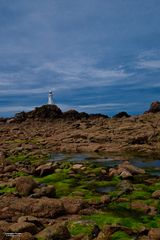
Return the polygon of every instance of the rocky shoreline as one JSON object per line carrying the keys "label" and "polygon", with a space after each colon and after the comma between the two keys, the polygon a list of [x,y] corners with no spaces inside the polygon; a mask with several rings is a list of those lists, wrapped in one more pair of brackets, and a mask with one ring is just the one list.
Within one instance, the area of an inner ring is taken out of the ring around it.
{"label": "rocky shoreline", "polygon": [[89,115],[85,113],[79,113],[74,110],[63,113],[57,106],[53,105],[54,106],[43,106],[28,113],[19,113],[14,117],[16,118],[1,120],[0,125],[0,132],[1,136],[0,141],[0,151],[3,152],[6,157],[16,157],[21,158],[34,155],[41,157],[54,152],[85,152],[114,153],[135,153],[148,156],[149,155],[160,155],[160,112],[149,112],[145,114],[137,116],[130,116],[123,113],[112,118],[108,118],[107,116],[97,114],[95,115]]}
{"label": "rocky shoreline", "polygon": [[[133,239],[142,240],[158,240],[160,235],[160,177],[151,175],[143,169],[133,166],[129,161],[132,154],[156,157],[160,156],[160,111],[150,111],[140,116],[130,116],[123,112],[112,118],[100,114],[90,115],[73,110],[63,113],[56,105],[52,106],[43,106],[28,113],[20,113],[11,119],[0,119],[0,126],[0,239],[25,240],[92,240],[129,240]],[[91,159],[87,162],[71,162],[64,159],[49,161],[49,154],[56,153],[90,153],[97,158],[103,158],[107,160],[107,156],[112,155],[117,162],[116,166],[97,166]]]}

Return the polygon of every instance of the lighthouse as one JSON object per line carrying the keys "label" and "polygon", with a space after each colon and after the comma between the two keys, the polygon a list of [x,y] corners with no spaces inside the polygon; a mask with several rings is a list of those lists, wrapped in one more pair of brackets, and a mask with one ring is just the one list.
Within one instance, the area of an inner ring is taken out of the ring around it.
{"label": "lighthouse", "polygon": [[52,91],[49,91],[48,98],[48,105],[53,105],[53,95]]}

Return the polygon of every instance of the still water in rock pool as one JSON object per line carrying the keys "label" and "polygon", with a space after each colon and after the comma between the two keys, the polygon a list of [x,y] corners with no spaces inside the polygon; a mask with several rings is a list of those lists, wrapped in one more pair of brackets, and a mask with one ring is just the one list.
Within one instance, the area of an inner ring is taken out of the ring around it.
{"label": "still water in rock pool", "polygon": [[[124,161],[122,156],[121,156],[118,158],[117,156],[115,161],[115,157],[111,157],[96,154],[82,153],[68,154],[70,153],[55,153],[50,155],[49,161],[66,161],[78,163],[82,163],[93,161],[91,162],[97,165],[97,166],[106,167],[115,167],[117,166]],[[145,170],[148,174],[156,176],[160,176],[160,161],[159,159],[155,159],[142,157],[130,157],[132,158],[127,160],[133,165],[137,167],[139,167]]]}

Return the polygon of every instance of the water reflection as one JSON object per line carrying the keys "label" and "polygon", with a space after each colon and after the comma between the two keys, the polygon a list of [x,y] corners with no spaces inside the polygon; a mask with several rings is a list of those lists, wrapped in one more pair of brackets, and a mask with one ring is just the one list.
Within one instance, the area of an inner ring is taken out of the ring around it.
{"label": "water reflection", "polygon": [[[114,157],[108,157],[96,154],[82,153],[76,153],[72,154],[66,153],[54,153],[50,155],[49,161],[66,161],[78,163],[79,162],[91,162],[97,165],[98,166],[104,167],[106,168],[115,167],[123,162],[122,157],[116,158],[116,160],[115,161]],[[158,159],[148,159],[140,157],[134,157],[130,159],[129,162],[135,166],[139,167],[146,170],[149,174],[157,176],[160,176],[160,160]]]}

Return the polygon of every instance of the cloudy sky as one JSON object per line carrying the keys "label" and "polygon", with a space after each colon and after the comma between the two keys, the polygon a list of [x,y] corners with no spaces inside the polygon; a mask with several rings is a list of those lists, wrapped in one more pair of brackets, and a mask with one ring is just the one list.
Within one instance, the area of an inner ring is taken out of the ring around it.
{"label": "cloudy sky", "polygon": [[160,100],[160,23],[160,0],[124,0],[0,0],[0,116],[12,116],[15,112],[31,110],[33,108],[47,103],[47,95],[49,90],[53,90],[55,103],[61,107],[63,111],[73,108],[91,113],[104,113],[111,116],[120,111],[126,111],[132,114],[138,114],[144,112],[149,106],[152,101]]}

